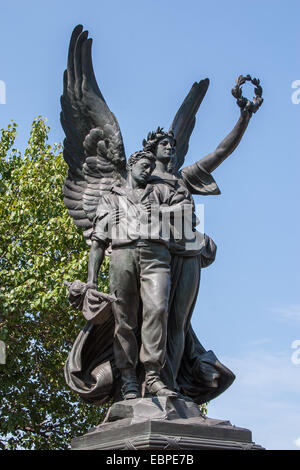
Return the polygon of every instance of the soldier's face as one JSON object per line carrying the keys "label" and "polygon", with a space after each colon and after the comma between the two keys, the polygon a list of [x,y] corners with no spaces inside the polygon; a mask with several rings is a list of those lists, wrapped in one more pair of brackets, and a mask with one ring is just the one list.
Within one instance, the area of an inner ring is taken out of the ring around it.
{"label": "soldier's face", "polygon": [[157,146],[156,155],[157,160],[164,162],[169,162],[175,155],[175,148],[173,138],[172,140],[170,137],[166,137],[160,141],[159,142]]}
{"label": "soldier's face", "polygon": [[146,186],[148,180],[155,167],[155,162],[151,161],[146,158],[142,158],[134,164],[131,170],[131,174],[133,179],[141,186]]}

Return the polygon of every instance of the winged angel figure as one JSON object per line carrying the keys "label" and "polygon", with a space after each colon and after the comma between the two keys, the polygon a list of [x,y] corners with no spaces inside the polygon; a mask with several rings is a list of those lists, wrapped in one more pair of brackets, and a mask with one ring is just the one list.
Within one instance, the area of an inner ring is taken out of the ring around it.
{"label": "winged angel figure", "polygon": [[[61,100],[61,121],[66,137],[64,143],[64,158],[69,168],[64,188],[64,200],[70,214],[77,226],[83,228],[87,243],[91,245],[97,217],[103,200],[115,187],[122,188],[126,185],[127,174],[125,153],[121,132],[116,118],[109,108],[97,84],[93,69],[91,53],[92,39],[88,39],[88,33],[79,25],[73,31],[70,42],[67,69],[64,74],[64,88]],[[195,249],[188,249],[181,239],[170,244],[171,258],[170,264],[171,284],[168,308],[165,358],[160,377],[170,390],[199,404],[206,402],[217,396],[230,386],[236,376],[219,361],[213,352],[204,348],[196,336],[191,325],[191,318],[198,294],[201,269],[211,264],[215,260],[216,246],[211,238],[205,234]],[[182,169],[189,145],[189,140],[194,127],[196,114],[209,86],[209,79],[194,83],[179,109],[168,132],[159,127],[156,131],[150,132],[143,142],[144,151],[155,156],[156,166],[150,177],[150,183],[176,195],[182,194],[193,203],[192,195],[212,195],[221,194],[218,186],[211,174],[237,147],[248,125],[250,119],[262,102],[261,94],[252,102],[241,98],[240,87],[236,92],[241,113],[235,127],[214,151],[197,162]],[[121,376],[115,360],[114,347],[115,319],[110,305],[116,300],[113,292],[106,296],[96,291],[95,282],[83,283],[76,281],[69,288],[69,298],[73,304],[82,308],[88,321],[78,336],[69,355],[65,368],[66,383],[85,401],[100,404],[112,399],[117,400],[121,398]],[[144,371],[140,363],[137,368],[139,386],[144,382]],[[238,88],[245,81],[239,77]],[[192,223],[194,232],[196,216]],[[254,83],[259,87],[259,80]]]}

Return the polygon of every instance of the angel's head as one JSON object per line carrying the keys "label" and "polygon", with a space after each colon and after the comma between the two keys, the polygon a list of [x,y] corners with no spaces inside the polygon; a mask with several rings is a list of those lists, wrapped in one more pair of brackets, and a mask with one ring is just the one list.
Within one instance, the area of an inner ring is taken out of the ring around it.
{"label": "angel's head", "polygon": [[176,153],[175,146],[176,148],[176,141],[174,135],[172,131],[168,132],[164,132],[162,128],[158,127],[156,132],[152,132],[148,133],[147,140],[145,138],[143,141],[143,146],[145,150],[152,152],[157,160],[167,164],[170,172],[172,169],[175,165]]}
{"label": "angel's head", "polygon": [[129,157],[127,164],[127,169],[129,177],[133,179],[137,183],[141,186],[145,186],[149,178],[155,167],[155,159],[154,155],[150,152],[145,150],[141,150],[134,153]]}

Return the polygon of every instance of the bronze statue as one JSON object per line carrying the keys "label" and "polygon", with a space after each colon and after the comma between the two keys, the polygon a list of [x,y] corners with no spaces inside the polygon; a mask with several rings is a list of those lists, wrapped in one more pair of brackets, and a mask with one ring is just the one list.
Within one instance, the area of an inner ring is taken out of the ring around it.
{"label": "bronze statue", "polygon": [[[64,187],[65,203],[76,225],[85,229],[84,234],[91,247],[87,284],[76,281],[69,286],[69,299],[73,305],[82,308],[88,322],[77,338],[66,363],[65,374],[68,385],[86,401],[101,404],[112,398],[116,400],[137,398],[141,394],[177,396],[202,404],[222,393],[234,381],[234,374],[220,362],[212,351],[206,351],[197,338],[190,323],[199,288],[201,269],[214,262],[216,246],[208,236],[196,233],[197,219],[194,213],[189,222],[196,239],[200,240],[193,249],[187,247],[185,238],[176,238],[173,225],[168,238],[149,239],[135,233],[120,247],[120,236],[114,237],[111,230],[116,226],[119,230],[124,221],[123,204],[118,198],[128,198],[136,214],[140,214],[141,206],[147,218],[155,206],[162,215],[161,205],[175,207],[193,207],[192,194],[209,195],[221,193],[211,173],[237,148],[253,113],[262,105],[262,90],[258,80],[240,76],[232,92],[241,110],[241,115],[233,130],[214,151],[194,164],[181,170],[195,123],[196,114],[209,86],[209,79],[195,83],[178,111],[168,133],[159,128],[143,141],[144,150],[136,153],[129,159],[127,167],[122,137],[117,120],[107,105],[97,85],[91,59],[91,40],[81,26],[77,26],[73,32],[70,43],[67,69],[64,76],[61,120],[66,136],[64,143],[64,157],[70,169]],[[97,292],[97,276],[105,252],[111,255],[110,296]],[[242,97],[241,86],[247,80],[255,85],[256,96],[252,102]],[[133,168],[143,159],[149,173],[138,183],[142,173],[132,176]],[[151,281],[144,276],[148,268],[153,276]],[[152,199],[147,197],[147,188],[151,190]],[[157,263],[151,272],[153,259]],[[123,277],[125,272],[129,273],[128,280]]]}

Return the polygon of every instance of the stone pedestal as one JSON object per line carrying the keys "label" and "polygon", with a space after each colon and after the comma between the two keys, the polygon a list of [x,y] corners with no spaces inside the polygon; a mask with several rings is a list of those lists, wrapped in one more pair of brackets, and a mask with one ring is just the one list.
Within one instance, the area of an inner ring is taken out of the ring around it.
{"label": "stone pedestal", "polygon": [[222,449],[239,450],[243,449],[252,450],[264,449],[252,442],[252,434],[250,430],[234,426],[228,421],[207,418],[203,416],[195,403],[176,398],[172,399],[164,397],[154,397],[129,400],[115,403],[109,410],[103,423],[82,436],[72,440],[72,449],[77,450],[141,450],[145,449],[152,450],[175,450]]}

